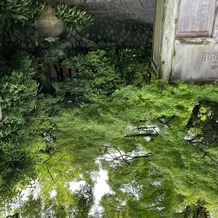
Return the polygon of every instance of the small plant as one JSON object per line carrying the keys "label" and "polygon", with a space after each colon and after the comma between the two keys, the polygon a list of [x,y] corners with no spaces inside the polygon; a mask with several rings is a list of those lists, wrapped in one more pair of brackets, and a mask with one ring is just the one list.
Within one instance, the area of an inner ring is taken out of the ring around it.
{"label": "small plant", "polygon": [[155,74],[151,68],[150,63],[151,62],[150,57],[151,56],[150,51],[143,47],[138,47],[134,48],[124,48],[119,50],[119,59],[118,68],[121,72],[122,78],[125,80],[127,85],[134,85],[140,87],[145,86],[143,85],[148,84],[155,78]]}
{"label": "small plant", "polygon": [[31,0],[5,0],[0,2],[0,27],[4,27],[8,29],[17,25],[23,25],[27,24],[34,25],[34,20],[38,15],[45,7],[45,3],[41,3],[37,2],[34,5]]}
{"label": "small plant", "polygon": [[49,44],[51,45],[48,49],[47,48],[43,57],[43,60],[47,62],[47,63],[51,65],[56,64],[60,61],[61,61],[67,57],[67,54],[66,49],[70,47],[69,43],[65,42],[60,42],[56,40],[57,41],[51,41],[52,39],[51,37],[46,39],[49,40]]}
{"label": "small plant", "polygon": [[64,85],[62,89],[65,93],[66,97],[77,104],[83,102],[93,102],[100,99],[104,99],[106,97],[111,95],[117,88],[122,86],[123,82],[120,76],[119,72],[116,71],[116,67],[117,59],[115,46],[110,44],[101,44],[90,43],[87,48],[88,49],[87,53],[79,53],[67,58],[63,61],[63,65],[70,69],[71,74],[69,79],[64,81]]}
{"label": "small plant", "polygon": [[75,7],[69,7],[68,5],[64,4],[59,4],[55,7],[54,11],[55,15],[63,20],[67,28],[69,28],[69,31],[72,32],[73,28],[78,28],[78,27],[82,29],[87,27],[91,25],[94,21],[93,17],[85,11],[79,10]]}

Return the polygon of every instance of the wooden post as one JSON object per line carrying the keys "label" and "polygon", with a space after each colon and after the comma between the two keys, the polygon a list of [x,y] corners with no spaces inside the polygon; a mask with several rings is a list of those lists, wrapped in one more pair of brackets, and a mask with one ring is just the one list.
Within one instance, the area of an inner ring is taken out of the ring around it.
{"label": "wooden post", "polygon": [[161,58],[161,54],[162,36],[162,26],[164,7],[164,0],[160,1],[156,1],[155,9],[156,13],[155,19],[155,23],[153,31],[153,40],[152,57],[152,65],[159,78],[160,76]]}
{"label": "wooden post", "polygon": [[2,99],[0,96],[0,124],[3,120],[2,109],[1,105]]}
{"label": "wooden post", "polygon": [[178,1],[180,0],[156,0],[156,10],[155,19],[153,47],[153,57],[152,64],[159,77],[165,80],[170,81],[172,70],[172,63],[174,52],[174,46],[176,33],[176,29],[178,13]]}

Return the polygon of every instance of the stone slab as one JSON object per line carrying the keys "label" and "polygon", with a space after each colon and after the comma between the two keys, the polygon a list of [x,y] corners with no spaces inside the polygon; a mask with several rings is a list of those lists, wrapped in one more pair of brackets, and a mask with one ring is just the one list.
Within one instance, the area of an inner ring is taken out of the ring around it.
{"label": "stone slab", "polygon": [[187,37],[206,36],[212,36],[215,17],[216,7],[217,1],[215,0],[181,0],[180,10],[179,10],[178,31],[177,36],[180,37]]}
{"label": "stone slab", "polygon": [[172,73],[172,80],[181,79],[185,81],[213,81],[218,79],[218,45],[215,40],[205,41],[202,42],[202,39],[198,39],[194,40],[188,41],[190,40],[179,41],[181,40],[176,40],[175,51],[175,55],[173,60]]}

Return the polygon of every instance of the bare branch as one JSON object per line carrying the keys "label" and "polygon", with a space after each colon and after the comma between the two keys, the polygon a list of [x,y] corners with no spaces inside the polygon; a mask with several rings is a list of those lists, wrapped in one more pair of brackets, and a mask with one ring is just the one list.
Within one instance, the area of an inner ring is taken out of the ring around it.
{"label": "bare branch", "polygon": [[51,154],[49,158],[42,162],[44,164],[50,160],[55,153],[60,152],[58,151],[59,150],[55,151]]}
{"label": "bare branch", "polygon": [[136,159],[145,158],[153,156],[153,154],[149,152],[150,153],[144,154],[146,155],[136,156],[132,156],[132,159]]}
{"label": "bare branch", "polygon": [[208,157],[210,160],[218,165],[218,161],[216,160],[212,157],[206,152],[205,153],[203,157],[204,159],[204,157]]}
{"label": "bare branch", "polygon": [[147,129],[145,130],[149,129],[147,130],[153,129],[154,130],[158,127],[154,126],[140,126],[142,127],[137,127],[136,130],[142,130]]}
{"label": "bare branch", "polygon": [[123,157],[123,155],[120,150],[116,147],[114,147],[119,153],[120,154],[123,161],[129,165],[131,164]]}
{"label": "bare branch", "polygon": [[125,135],[125,137],[141,137],[154,136],[158,134],[146,133],[136,133],[138,134],[133,134]]}
{"label": "bare branch", "polygon": [[56,183],[47,165],[45,164],[43,164],[44,169],[47,171],[51,178],[54,183],[56,184]]}
{"label": "bare branch", "polygon": [[136,156],[132,155],[122,154],[122,152],[118,149],[120,148],[114,147],[119,153],[121,155],[117,157],[112,158],[114,159],[112,160],[118,160],[122,159],[123,161],[129,165],[131,165],[129,161],[136,160],[134,159],[147,158],[152,156],[154,155],[150,152],[146,153],[148,154],[140,155],[134,155]]}

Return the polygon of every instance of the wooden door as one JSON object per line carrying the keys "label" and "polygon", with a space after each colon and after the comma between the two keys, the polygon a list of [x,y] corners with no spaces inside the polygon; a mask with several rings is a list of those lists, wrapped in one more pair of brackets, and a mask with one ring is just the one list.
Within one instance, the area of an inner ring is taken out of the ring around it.
{"label": "wooden door", "polygon": [[180,5],[178,24],[178,29],[177,36],[180,37],[195,37],[200,36],[210,37],[212,36],[215,17],[217,0],[181,0]]}

